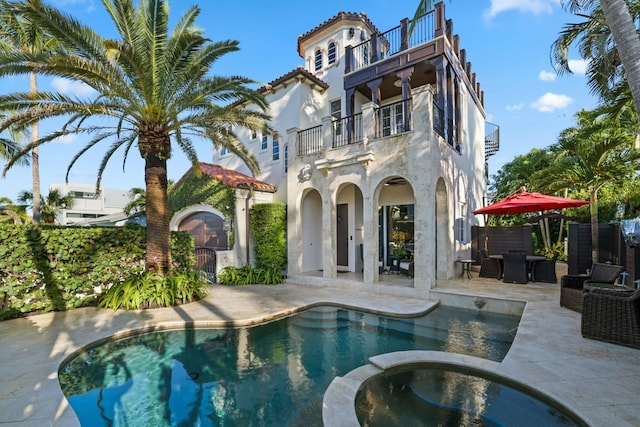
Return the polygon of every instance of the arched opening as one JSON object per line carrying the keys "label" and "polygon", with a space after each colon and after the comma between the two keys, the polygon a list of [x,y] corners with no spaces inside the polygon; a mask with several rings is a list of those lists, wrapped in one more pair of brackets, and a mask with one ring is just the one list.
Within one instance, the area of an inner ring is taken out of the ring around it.
{"label": "arched opening", "polygon": [[363,269],[363,249],[364,241],[363,198],[361,190],[355,185],[350,183],[346,183],[340,186],[336,196],[336,215],[335,219],[336,231],[335,240],[336,244],[336,266],[338,271],[361,272]]}
{"label": "arched opening", "polygon": [[[400,264],[402,260],[413,260],[414,256],[415,230],[414,224],[415,218],[415,198],[412,185],[403,177],[391,177],[385,181],[381,189],[378,202],[378,237],[380,258],[384,270],[397,273],[401,273]],[[411,269],[411,276],[414,270]]]}
{"label": "arched opening", "polygon": [[302,245],[302,272],[318,271],[322,270],[322,249],[323,243],[322,228],[322,199],[318,191],[314,190],[310,190],[304,195],[301,203]]}
{"label": "arched opening", "polygon": [[229,245],[228,238],[228,234],[225,228],[224,219],[216,214],[209,212],[196,212],[183,219],[178,226],[178,230],[183,231],[187,231],[194,236],[195,248],[207,248],[215,250],[227,250]]}

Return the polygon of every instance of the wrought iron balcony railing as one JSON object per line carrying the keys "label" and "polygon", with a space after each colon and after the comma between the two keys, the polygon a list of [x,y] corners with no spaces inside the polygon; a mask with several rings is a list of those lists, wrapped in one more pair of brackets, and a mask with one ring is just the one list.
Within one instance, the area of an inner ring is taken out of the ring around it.
{"label": "wrought iron balcony railing", "polygon": [[333,148],[335,148],[351,144],[362,142],[363,138],[362,119],[362,113],[359,113],[352,116],[342,118],[333,122]]}

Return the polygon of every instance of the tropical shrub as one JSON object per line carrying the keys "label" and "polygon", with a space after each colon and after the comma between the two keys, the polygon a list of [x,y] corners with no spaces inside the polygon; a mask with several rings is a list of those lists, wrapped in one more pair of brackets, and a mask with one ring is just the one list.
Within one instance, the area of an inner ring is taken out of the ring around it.
{"label": "tropical shrub", "polygon": [[265,284],[270,285],[279,284],[284,282],[284,276],[280,270],[276,268],[255,268],[250,265],[246,265],[243,267],[237,267],[227,266],[220,271],[217,276],[218,283],[225,285],[237,285],[260,284]]}
{"label": "tropical shrub", "polygon": [[207,282],[198,272],[192,271],[179,272],[174,270],[171,275],[164,276],[155,272],[144,270],[138,273],[134,273],[121,282],[114,285],[104,294],[100,296],[98,306],[116,310],[120,308],[131,309],[164,307],[194,301],[206,296]]}

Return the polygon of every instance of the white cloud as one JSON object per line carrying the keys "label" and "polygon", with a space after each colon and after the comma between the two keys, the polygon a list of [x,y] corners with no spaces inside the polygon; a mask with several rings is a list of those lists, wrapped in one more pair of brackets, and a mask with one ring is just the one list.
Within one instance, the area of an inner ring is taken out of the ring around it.
{"label": "white cloud", "polygon": [[554,6],[558,6],[561,0],[491,0],[490,8],[485,13],[485,17],[492,19],[500,13],[515,10],[526,13],[532,13],[536,15],[543,13],[551,13]]}
{"label": "white cloud", "polygon": [[54,89],[59,92],[66,95],[83,96],[87,96],[92,95],[95,91],[89,86],[81,82],[58,77],[52,80],[51,84]]}
{"label": "white cloud", "polygon": [[574,100],[566,95],[560,94],[556,94],[548,92],[542,96],[535,102],[529,105],[534,109],[540,112],[550,112],[567,107]]}
{"label": "white cloud", "polygon": [[77,140],[78,139],[78,135],[74,134],[66,134],[68,135],[61,136],[52,141],[52,142],[56,143],[65,144],[71,144]]}
{"label": "white cloud", "polygon": [[573,73],[578,74],[584,75],[586,73],[587,63],[585,60],[568,60],[568,64],[569,68]]}
{"label": "white cloud", "polygon": [[555,80],[557,76],[555,72],[550,72],[545,70],[541,70],[539,74],[539,79],[543,81],[553,81]]}
{"label": "white cloud", "polygon": [[506,106],[506,110],[509,111],[513,111],[522,110],[524,107],[524,103],[518,103],[520,104],[508,105]]}

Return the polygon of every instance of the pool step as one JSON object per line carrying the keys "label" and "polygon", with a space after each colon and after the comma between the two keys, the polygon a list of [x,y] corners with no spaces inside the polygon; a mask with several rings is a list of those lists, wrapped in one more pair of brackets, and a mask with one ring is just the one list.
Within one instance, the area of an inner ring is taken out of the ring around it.
{"label": "pool step", "polygon": [[347,313],[343,310],[333,307],[318,307],[298,313],[291,317],[289,321],[290,325],[302,328],[311,329],[315,329],[336,328],[340,329],[349,327],[350,322]]}

